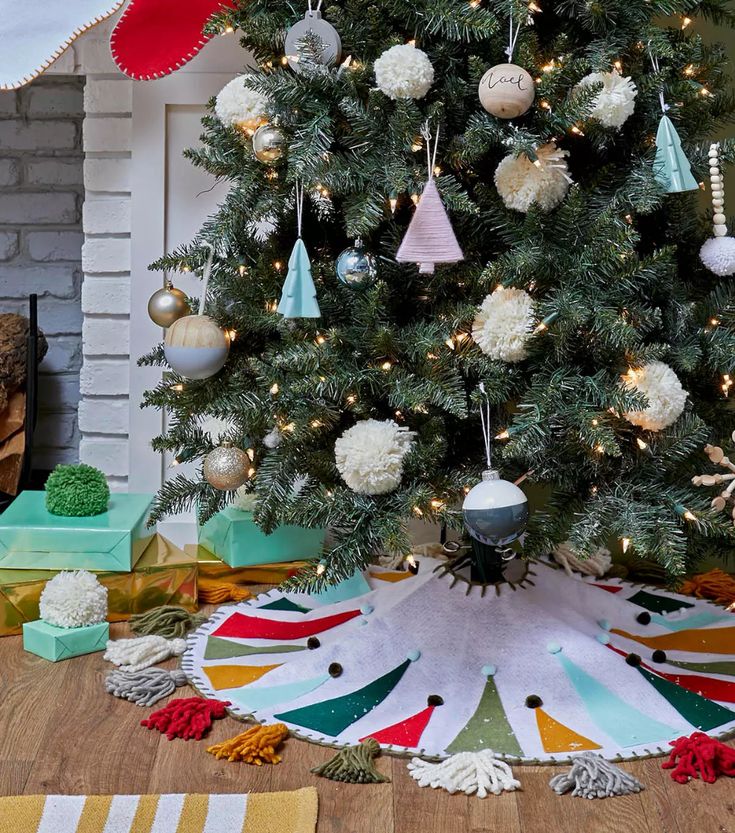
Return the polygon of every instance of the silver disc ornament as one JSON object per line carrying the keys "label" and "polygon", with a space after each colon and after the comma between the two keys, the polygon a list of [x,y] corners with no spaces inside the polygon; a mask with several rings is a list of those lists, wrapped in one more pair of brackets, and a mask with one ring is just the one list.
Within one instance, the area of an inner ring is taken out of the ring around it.
{"label": "silver disc ornament", "polygon": [[347,248],[341,252],[336,261],[336,273],[339,280],[350,289],[359,290],[367,289],[375,284],[378,275],[377,260],[372,253],[366,250],[361,239],[356,239],[353,246]]}
{"label": "silver disc ornament", "polygon": [[321,12],[310,8],[306,13],[303,19],[298,21],[288,30],[285,40],[285,53],[288,63],[292,70],[298,73],[302,71],[301,54],[304,39],[310,33],[317,37],[321,43],[321,50],[320,63],[325,66],[333,66],[339,61],[341,54],[341,40],[338,32],[330,23],[322,18]]}

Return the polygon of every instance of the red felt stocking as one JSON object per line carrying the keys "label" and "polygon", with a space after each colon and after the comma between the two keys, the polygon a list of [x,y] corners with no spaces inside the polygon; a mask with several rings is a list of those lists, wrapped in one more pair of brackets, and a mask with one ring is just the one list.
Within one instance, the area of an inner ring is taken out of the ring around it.
{"label": "red felt stocking", "polygon": [[149,80],[170,74],[192,59],[210,38],[202,33],[203,27],[211,16],[225,8],[232,6],[233,0],[131,0],[111,35],[111,51],[118,66],[126,75],[139,80]]}
{"label": "red felt stocking", "polygon": [[229,702],[195,697],[174,699],[162,708],[154,712],[146,719],[141,721],[141,725],[151,729],[156,729],[165,734],[169,740],[178,737],[187,740],[192,738],[199,740],[208,732],[211,727],[213,719],[219,719],[225,717]]}
{"label": "red felt stocking", "polygon": [[735,750],[714,738],[700,732],[695,732],[689,737],[681,737],[669,743],[673,748],[668,760],[662,764],[663,769],[672,769],[671,778],[680,783],[685,783],[694,778],[701,778],[704,782],[714,783],[719,775],[735,776]]}

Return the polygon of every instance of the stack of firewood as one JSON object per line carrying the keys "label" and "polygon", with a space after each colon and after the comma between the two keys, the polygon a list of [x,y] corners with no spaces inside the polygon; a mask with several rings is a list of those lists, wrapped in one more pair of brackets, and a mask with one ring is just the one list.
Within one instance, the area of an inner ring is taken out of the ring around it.
{"label": "stack of firewood", "polygon": [[[26,380],[29,322],[27,318],[16,314],[0,314],[0,491],[12,495],[17,493],[23,462],[25,442]],[[38,362],[42,360],[48,349],[45,337],[39,331],[38,340]]]}

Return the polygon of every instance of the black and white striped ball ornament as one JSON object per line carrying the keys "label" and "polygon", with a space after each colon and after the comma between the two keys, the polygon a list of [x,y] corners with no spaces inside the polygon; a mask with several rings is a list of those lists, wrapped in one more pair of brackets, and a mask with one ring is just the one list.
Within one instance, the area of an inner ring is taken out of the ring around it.
{"label": "black and white striped ball ornament", "polygon": [[465,498],[463,504],[463,515],[466,526],[471,537],[484,544],[497,547],[504,546],[516,540],[525,530],[529,517],[528,502],[526,496],[520,488],[511,482],[501,479],[498,470],[488,469],[483,472],[482,481],[472,488]]}

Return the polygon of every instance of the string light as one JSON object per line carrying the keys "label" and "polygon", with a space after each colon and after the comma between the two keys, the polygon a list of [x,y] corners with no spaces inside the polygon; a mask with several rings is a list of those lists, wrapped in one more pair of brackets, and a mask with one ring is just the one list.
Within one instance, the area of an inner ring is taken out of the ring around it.
{"label": "string light", "polygon": [[631,540],[627,537],[623,537],[621,540],[622,553],[623,551],[624,555],[628,550],[631,544]]}
{"label": "string light", "polygon": [[389,203],[391,214],[394,214],[396,210],[397,204],[397,198],[393,197],[389,198]]}
{"label": "string light", "polygon": [[184,388],[183,384],[176,384],[170,387],[170,389],[175,392],[181,392],[185,389]]}
{"label": "string light", "polygon": [[315,419],[311,421],[310,426],[313,428],[318,428],[322,426],[323,425],[322,421],[318,419]]}
{"label": "string light", "polygon": [[228,335],[231,342],[235,340],[237,333],[238,332],[234,329],[229,329],[231,330],[226,331]]}
{"label": "string light", "polygon": [[553,71],[555,68],[555,63],[553,59],[550,61],[541,68],[543,73],[547,73]]}
{"label": "string light", "polygon": [[733,382],[729,374],[724,374],[722,378],[723,378],[723,383],[721,384],[721,388],[723,392],[725,397],[729,397],[729,391],[733,384]]}
{"label": "string light", "polygon": [[391,370],[393,364],[389,361],[385,361],[385,362],[381,364],[381,369],[386,372]]}
{"label": "string light", "polygon": [[414,205],[418,205],[419,199],[420,199],[418,194],[415,193],[411,195],[411,199]]}
{"label": "string light", "polygon": [[279,387],[278,383],[274,383],[271,387],[269,392],[273,395],[277,395],[279,391]]}
{"label": "string light", "polygon": [[690,522],[698,521],[696,515],[687,508],[680,504],[675,504],[674,509],[681,517]]}
{"label": "string light", "polygon": [[702,87],[698,93],[704,97],[708,97],[713,95],[709,89],[705,87]]}
{"label": "string light", "polygon": [[244,277],[244,276],[246,272],[246,268],[244,264],[240,264],[239,267],[239,271],[240,277]]}
{"label": "string light", "polygon": [[528,7],[529,11],[537,13],[542,13],[542,9],[532,0],[528,3]]}
{"label": "string light", "polygon": [[599,454],[605,454],[605,449],[604,447],[601,443],[596,446],[595,445],[594,451]]}
{"label": "string light", "polygon": [[637,437],[636,441],[639,448],[639,449],[643,450],[647,450],[649,446],[648,445],[643,439]]}
{"label": "string light", "polygon": [[596,419],[592,419],[591,423],[593,427],[597,427],[599,425],[599,421]]}
{"label": "string light", "polygon": [[418,517],[423,517],[424,514],[422,509],[418,506],[414,506],[413,509],[414,514]]}
{"label": "string light", "polygon": [[432,499],[430,502],[431,507],[435,510],[439,510],[445,507],[445,503],[439,499]]}
{"label": "string light", "polygon": [[509,439],[510,435],[509,431],[510,430],[506,429],[495,435],[495,439],[498,440],[502,440]]}
{"label": "string light", "polygon": [[414,554],[409,553],[406,557],[405,560],[409,567],[415,569],[417,568],[417,563],[413,555]]}
{"label": "string light", "polygon": [[552,323],[558,318],[558,313],[554,312],[545,317],[536,327],[534,331],[534,335],[539,334],[547,330]]}
{"label": "string light", "polygon": [[277,260],[278,261],[274,261],[273,266],[275,270],[280,272],[283,266],[282,262]]}
{"label": "string light", "polygon": [[252,479],[255,475],[256,474],[256,470],[254,467],[250,467],[248,471],[248,477]]}
{"label": "string light", "polygon": [[614,67],[618,72],[622,72],[622,64],[620,60],[616,60],[613,64]]}
{"label": "string light", "polygon": [[455,345],[453,340],[451,336],[446,339],[445,343],[447,347],[451,350],[455,350]]}
{"label": "string light", "polygon": [[580,136],[584,136],[585,135],[583,131],[578,127],[576,125],[571,127],[571,132],[576,135]]}
{"label": "string light", "polygon": [[695,68],[693,64],[690,64],[686,67],[685,67],[683,71],[684,75],[689,76],[689,77],[693,76],[695,72]]}
{"label": "string light", "polygon": [[315,340],[315,343],[320,346],[322,345],[326,342],[326,338],[322,335],[318,334]]}
{"label": "string light", "polygon": [[324,562],[320,562],[317,566],[316,571],[317,576],[320,576],[324,574],[326,570],[326,566]]}
{"label": "string light", "polygon": [[539,103],[541,108],[548,110],[551,110],[551,106],[549,102],[545,100],[541,100]]}
{"label": "string light", "polygon": [[682,20],[681,27],[682,30],[686,29],[693,22],[691,18],[687,16],[684,16]]}
{"label": "string light", "polygon": [[719,319],[715,317],[711,318],[709,323],[713,326],[717,326],[721,323]]}
{"label": "string light", "polygon": [[354,404],[357,400],[357,396],[354,394],[349,394],[346,398],[346,402],[349,404]]}

